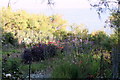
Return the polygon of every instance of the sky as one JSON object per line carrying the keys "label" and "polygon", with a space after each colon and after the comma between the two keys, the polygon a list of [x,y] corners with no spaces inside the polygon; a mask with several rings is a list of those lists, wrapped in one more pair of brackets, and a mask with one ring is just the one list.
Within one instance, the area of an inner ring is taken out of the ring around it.
{"label": "sky", "polygon": [[[10,4],[13,10],[17,10],[20,9],[25,10],[32,13],[43,13],[41,12],[49,14],[52,13],[50,14],[54,13],[58,13],[63,14],[65,19],[67,19],[71,24],[72,22],[77,23],[86,24],[91,31],[92,29],[91,33],[94,30],[102,29],[103,31],[104,21],[106,17],[107,19],[108,14],[106,15],[107,14],[103,14],[103,18],[104,17],[101,21],[98,16],[98,15],[95,11],[95,10],[90,11],[91,6],[90,5],[88,1],[89,0],[52,0],[55,2],[54,6],[51,6],[47,5],[47,0],[11,0],[11,3]],[[0,0],[0,7],[7,7],[8,1],[10,0]],[[76,10],[74,9],[79,9],[83,11],[79,11],[77,14],[77,12],[73,12]],[[67,12],[64,11],[69,9],[72,10],[74,11]],[[97,1],[95,0],[91,0],[94,2]],[[100,0],[97,0],[98,1]],[[65,10],[62,10],[63,9]],[[87,11],[89,12],[86,12]]]}
{"label": "sky", "polygon": [[[46,4],[47,2],[47,0],[11,0],[11,5],[13,8],[20,9],[37,8],[38,9],[43,8],[41,9],[47,8],[51,8]],[[90,8],[89,2],[86,0],[54,0],[55,4],[53,8],[58,9],[65,8],[63,9],[68,8]],[[10,1],[8,0],[0,0],[0,7],[5,6],[7,6],[7,3]]]}
{"label": "sky", "polygon": [[[55,4],[53,8],[58,9],[65,8],[63,9],[68,8],[90,8],[89,2],[94,3],[96,3],[100,1],[101,0],[89,0],[91,1],[85,0],[53,0],[51,1],[55,2]],[[11,4],[12,7],[18,9],[26,9],[30,8],[28,9],[33,8],[40,9],[40,8],[44,9],[42,8],[48,8],[50,7],[46,4],[48,0],[10,0]],[[5,6],[7,6],[7,3],[10,1],[8,0],[0,0],[0,7]],[[115,0],[109,0],[112,1],[117,1]]]}

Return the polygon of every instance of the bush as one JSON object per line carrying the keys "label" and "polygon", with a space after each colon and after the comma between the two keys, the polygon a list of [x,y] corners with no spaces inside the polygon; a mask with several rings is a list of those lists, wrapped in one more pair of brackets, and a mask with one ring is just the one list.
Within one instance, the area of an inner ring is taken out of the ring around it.
{"label": "bush", "polygon": [[7,60],[3,60],[2,67],[2,79],[5,80],[16,80],[24,78],[22,76],[21,70],[20,72],[19,68],[20,65],[21,59],[15,58],[8,58]]}
{"label": "bush", "polygon": [[102,67],[102,71],[105,78],[110,78],[111,76],[111,70],[110,65],[109,63],[105,61],[101,63],[100,58],[96,58],[94,57],[90,54],[80,54],[75,57],[73,58],[75,59],[71,58],[72,59],[68,61],[68,59],[66,62],[66,60],[62,62],[63,63],[59,65],[54,68],[52,75],[53,78],[97,78],[101,76],[100,69],[101,68],[100,65],[104,65]]}
{"label": "bush", "polygon": [[66,62],[62,64],[61,64],[55,68],[52,74],[52,78],[70,78],[68,79],[75,78],[79,78],[79,67],[75,64],[73,64]]}
{"label": "bush", "polygon": [[88,38],[92,41],[94,41],[94,45],[96,45],[96,48],[102,48],[102,49],[111,51],[112,49],[112,40],[110,36],[108,35],[103,31],[98,31],[94,33],[91,35],[92,36]]}
{"label": "bush", "polygon": [[81,73],[80,78],[86,78],[91,77],[89,76],[96,77],[98,75],[100,67],[100,60],[98,59],[94,59],[92,55],[90,54],[81,54],[78,56],[78,60],[77,64],[79,65],[80,71],[80,75]]}
{"label": "bush", "polygon": [[29,59],[31,61],[32,60],[33,61],[37,61],[44,60],[48,58],[53,57],[56,55],[57,55],[57,53],[58,47],[52,44],[45,44],[39,43],[41,44],[36,44],[38,45],[31,47],[33,48],[25,49],[22,57],[24,62],[27,63],[28,63]]}
{"label": "bush", "polygon": [[37,48],[32,48],[31,51],[32,57],[34,61],[38,61],[43,60],[45,59],[44,48],[40,47],[35,47]]}
{"label": "bush", "polygon": [[2,34],[2,44],[3,46],[8,44],[15,45],[13,46],[17,45],[18,42],[17,39],[14,38],[12,33],[8,32],[10,33],[6,33],[6,32]]}
{"label": "bush", "polygon": [[66,27],[66,23],[67,21],[61,18],[63,17],[59,15],[46,16],[46,15],[39,14],[41,15],[37,14],[32,14],[25,12],[27,11],[20,10],[16,11],[12,11],[11,7],[7,8],[4,8],[0,9],[1,18],[0,22],[2,25],[3,30],[6,32],[12,32],[14,37],[18,38],[18,40],[20,43],[23,42],[26,44],[28,44],[32,42],[37,43],[42,40],[42,41],[44,40],[45,41],[50,40],[46,38],[48,37],[52,38],[53,36],[53,32],[57,30],[59,28],[61,30],[65,30],[67,26]]}
{"label": "bush", "polygon": [[50,45],[47,46],[47,50],[46,50],[48,54],[48,57],[52,57],[56,55],[57,53],[58,47],[50,44]]}
{"label": "bush", "polygon": [[23,55],[22,56],[22,60],[23,62],[28,64],[30,60],[31,61],[32,61],[32,57],[31,50],[29,49],[25,49]]}

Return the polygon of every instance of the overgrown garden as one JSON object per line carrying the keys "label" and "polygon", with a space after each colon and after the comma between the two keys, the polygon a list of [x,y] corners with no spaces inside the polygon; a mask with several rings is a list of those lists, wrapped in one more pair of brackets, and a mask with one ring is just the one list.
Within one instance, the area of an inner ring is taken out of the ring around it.
{"label": "overgrown garden", "polygon": [[[31,75],[33,73],[35,74],[40,73],[49,74],[51,75],[47,78],[112,78],[112,55],[111,57],[113,47],[119,44],[119,27],[115,27],[115,33],[109,35],[103,31],[97,31],[92,33],[88,33],[87,27],[86,29],[84,25],[79,25],[75,24],[71,25],[68,25],[66,20],[62,19],[63,18],[59,15],[55,15],[49,16],[37,14],[30,14],[26,12],[21,10],[17,11],[13,11],[10,7],[6,8],[2,8],[0,12],[1,16],[1,32],[0,32],[2,35],[1,39],[2,45],[2,49],[0,52],[2,55],[2,76],[3,80],[16,80],[26,78],[28,78],[29,72],[29,64],[31,61],[31,66],[30,70]],[[118,16],[117,17],[119,19],[116,19],[116,16],[120,14],[113,13],[109,20],[111,21],[112,26],[119,26],[120,17]],[[66,30],[67,26],[68,27],[72,30]],[[120,69],[119,67],[119,71],[120,73]]]}

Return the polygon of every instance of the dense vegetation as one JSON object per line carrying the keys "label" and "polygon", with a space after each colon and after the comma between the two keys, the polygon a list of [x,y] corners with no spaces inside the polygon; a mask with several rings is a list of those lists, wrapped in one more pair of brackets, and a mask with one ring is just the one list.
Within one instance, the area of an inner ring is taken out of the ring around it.
{"label": "dense vegetation", "polygon": [[[42,15],[34,14],[30,14],[24,11],[20,10],[21,11],[12,12],[11,8],[10,7],[8,8],[2,8],[1,12],[2,16],[2,19],[1,20],[3,31],[4,29],[3,33],[4,35],[4,32],[11,32],[11,34],[15,37],[13,38],[17,38],[19,43],[22,43],[23,42],[27,44],[32,43],[36,43],[40,41],[44,41],[48,39],[46,38],[50,38],[51,39],[53,35],[53,32],[55,32],[59,30],[65,31],[66,29],[66,21],[62,19],[60,15],[54,15],[50,16]],[[7,35],[10,36],[12,35]]]}
{"label": "dense vegetation", "polygon": [[[112,47],[117,44],[118,44],[118,36],[116,33],[109,35],[107,34],[103,31],[97,31],[90,34],[88,34],[88,30],[83,26],[85,25],[80,25],[74,24],[68,27],[72,30],[71,31],[65,30],[68,26],[67,21],[63,19],[60,15],[54,15],[50,16],[34,14],[30,14],[24,11],[14,11],[14,13],[10,7],[6,8],[2,8],[0,12],[2,14],[0,24],[1,22],[2,36],[1,38],[2,42],[2,48],[3,48],[1,52],[3,55],[2,61],[3,63],[2,72],[3,70],[3,79],[15,80],[21,78],[19,79],[25,78],[28,73],[28,64],[30,60],[32,62],[31,67],[31,73],[35,73],[41,71],[41,70],[50,69],[51,71],[51,77],[56,78],[111,78],[112,76],[112,68],[111,63],[112,65],[111,57]],[[118,23],[119,18],[115,21],[116,17],[114,13],[110,19],[113,25],[119,25],[119,21]],[[120,28],[115,28],[116,30],[117,31]]]}

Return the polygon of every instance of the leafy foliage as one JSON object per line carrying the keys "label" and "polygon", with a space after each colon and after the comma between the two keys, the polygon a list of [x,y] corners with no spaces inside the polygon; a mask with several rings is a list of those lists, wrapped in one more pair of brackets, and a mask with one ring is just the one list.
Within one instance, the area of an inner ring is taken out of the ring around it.
{"label": "leafy foliage", "polygon": [[[51,65],[54,69],[55,68],[53,72],[53,78],[95,78],[100,77],[101,72],[100,71],[100,66],[101,64],[105,66],[103,69],[103,74],[104,72],[105,77],[110,77],[111,71],[109,67],[110,67],[111,63],[110,59],[107,54],[104,55],[104,59],[102,63],[100,60],[102,59],[101,56],[101,49],[110,52],[113,44],[117,44],[117,36],[115,35],[108,35],[104,32],[102,31],[98,31],[91,34],[88,34],[88,30],[86,29],[84,25],[78,25],[74,24],[70,26],[71,31],[66,31],[66,27],[67,27],[66,21],[62,19],[60,15],[54,15],[50,16],[34,14],[30,14],[24,11],[19,11],[13,12],[10,7],[7,8],[5,8],[1,9],[2,18],[1,22],[4,33],[2,38],[3,40],[3,44],[9,44],[9,43],[14,45],[17,41],[17,38],[19,44],[25,43],[26,44],[22,59],[23,59],[25,63],[27,63],[32,60],[36,62],[33,63],[40,63],[35,61],[40,61],[46,59],[46,61],[53,58],[53,63],[52,65],[50,61],[50,67]],[[14,73],[10,70],[12,69],[16,69],[14,71],[17,69],[19,75],[19,70],[15,67],[20,67],[22,71],[22,67],[25,70],[22,72],[25,72],[28,67],[24,63],[25,67],[24,65],[23,67],[19,65],[21,63],[20,62],[8,60],[4,65],[3,68],[5,69],[4,72],[3,77],[6,78],[5,75],[7,71],[8,71],[13,74]],[[42,70],[38,68],[46,68],[46,65],[42,64],[38,65],[38,67],[37,64],[31,66],[33,67],[31,68],[33,73],[38,70]],[[119,24],[117,20],[116,22],[116,17],[111,21],[113,21],[113,25]],[[13,50],[9,51],[11,52],[6,52],[8,53],[17,52]],[[63,59],[56,59],[55,61],[54,57],[58,57]],[[16,75],[18,76],[16,77],[21,77],[21,73],[20,76]],[[54,42],[49,42],[52,41]],[[41,43],[44,42],[46,43]],[[110,53],[109,56],[110,58]],[[59,56],[54,56],[57,55]]]}
{"label": "leafy foliage", "polygon": [[57,67],[55,69],[52,75],[54,79],[55,78],[70,78],[68,79],[74,78],[78,78],[79,76],[79,67],[77,65],[66,62],[62,63],[64,64],[61,64]]}
{"label": "leafy foliage", "polygon": [[110,18],[111,27],[120,28],[120,22],[119,24],[120,20],[120,13],[118,12],[110,14],[112,15]]}
{"label": "leafy foliage", "polygon": [[28,49],[25,49],[23,54],[23,58],[22,56],[24,62],[27,63],[30,61],[39,61],[47,59],[51,57],[53,57],[58,54],[58,52],[62,51],[61,50],[61,47],[57,46],[59,44],[56,45],[52,43],[56,43],[54,42],[48,42],[48,44],[44,44],[44,43],[37,44],[34,46]]}
{"label": "leafy foliage", "polygon": [[[22,79],[23,77],[22,78],[22,73],[19,69],[20,64],[21,60],[16,58],[12,59],[13,58],[8,58],[7,60],[3,59],[2,66],[2,79],[7,80],[11,80]],[[7,76],[7,74],[10,74],[12,76]]]}
{"label": "leafy foliage", "polygon": [[100,49],[100,47],[106,50],[109,50],[109,52],[112,48],[112,42],[113,44],[112,40],[109,35],[108,36],[105,32],[101,31],[97,31],[97,32],[92,33],[90,40],[94,41],[94,44],[98,46]]}
{"label": "leafy foliage", "polygon": [[12,45],[16,45],[17,43],[17,39],[13,39],[15,38],[13,36],[12,33],[8,32],[10,33],[3,33],[2,36],[2,45],[11,44]]}
{"label": "leafy foliage", "polygon": [[0,12],[1,12],[2,17],[1,19],[2,27],[5,32],[11,32],[13,34],[14,38],[18,38],[18,41],[20,45],[23,42],[27,44],[31,43],[34,42],[32,43],[37,43],[42,40],[43,41],[44,39],[44,41],[48,40],[47,37],[49,37],[51,39],[53,35],[52,32],[53,32],[59,29],[61,30],[65,30],[66,28],[66,21],[61,18],[61,16],[57,15],[48,16],[35,14],[30,14],[26,12],[21,10],[22,11],[19,11],[13,12],[11,8],[10,7],[6,8],[2,8]]}
{"label": "leafy foliage", "polygon": [[108,11],[113,12],[117,12],[118,11],[118,7],[120,3],[120,1],[118,0],[88,0],[90,3],[91,7],[95,8],[97,13],[100,15],[100,13],[102,13]]}
{"label": "leafy foliage", "polygon": [[[96,56],[95,54],[78,54],[74,53],[76,54],[69,55],[68,54],[66,59],[63,58],[61,63],[63,64],[61,64],[56,66],[53,71],[52,76],[54,78],[70,78],[68,79],[75,78],[100,78],[101,76],[101,74],[105,75],[104,76],[104,78],[110,78],[111,76],[111,64],[109,63],[105,60],[103,60],[102,64],[101,61],[101,53],[98,53],[100,54]],[[102,73],[101,72],[101,65],[103,65],[102,68]]]}

